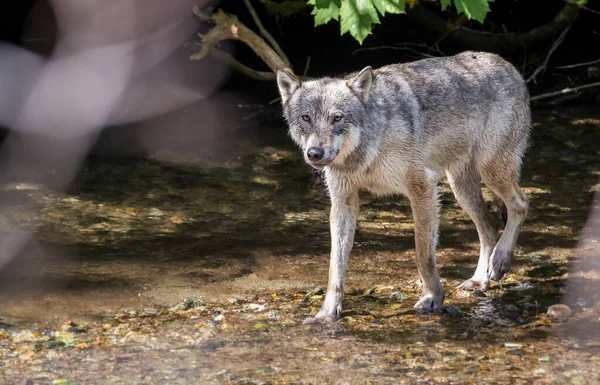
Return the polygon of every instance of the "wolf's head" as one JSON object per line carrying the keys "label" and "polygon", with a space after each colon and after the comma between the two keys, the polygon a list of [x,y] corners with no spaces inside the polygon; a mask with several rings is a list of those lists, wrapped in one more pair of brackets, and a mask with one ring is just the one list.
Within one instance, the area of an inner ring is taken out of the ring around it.
{"label": "wolf's head", "polygon": [[364,111],[372,81],[372,67],[367,67],[348,80],[327,78],[302,82],[288,70],[281,70],[277,72],[277,80],[285,117],[288,124],[292,138],[302,149],[305,161],[313,167],[320,169],[334,162],[342,165],[345,158],[354,151],[360,142],[360,127],[365,117]]}

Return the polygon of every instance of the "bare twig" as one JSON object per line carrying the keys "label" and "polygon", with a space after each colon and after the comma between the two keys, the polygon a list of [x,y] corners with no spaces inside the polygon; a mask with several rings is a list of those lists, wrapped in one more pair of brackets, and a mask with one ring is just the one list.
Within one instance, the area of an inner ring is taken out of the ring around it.
{"label": "bare twig", "polygon": [[[257,80],[266,81],[272,81],[276,80],[276,72],[261,71],[255,70],[236,60],[233,56],[228,53],[213,47],[208,53],[207,55],[223,61],[229,65],[235,70],[245,75]],[[302,80],[308,80],[307,76],[298,76]]]}
{"label": "bare twig", "polygon": [[524,49],[524,56],[522,68],[521,74],[524,76],[526,70],[527,56],[527,46],[525,46]]}
{"label": "bare twig", "polygon": [[[581,9],[585,10],[592,13],[600,15],[600,12],[589,8],[584,6],[585,7],[581,7]],[[570,1],[566,0],[562,0],[562,1],[567,3]]]}
{"label": "bare twig", "polygon": [[208,8],[206,13],[202,11],[202,10],[198,5],[194,5],[192,8],[194,14],[204,21],[210,21],[210,14],[212,13],[212,9]]}
{"label": "bare twig", "polygon": [[[447,39],[457,43],[465,45],[473,49],[503,53],[512,53],[524,46],[531,46],[547,40],[556,36],[557,32],[563,30],[575,20],[581,9],[577,5],[570,3],[566,3],[563,7],[549,23],[543,25],[524,32],[494,33],[486,31],[475,30],[464,26],[447,36]],[[407,17],[414,21],[435,32],[439,36],[444,36],[447,32],[447,20],[423,6],[416,5],[411,9],[407,9]]]}
{"label": "bare twig", "polygon": [[412,47],[417,47],[427,49],[428,51],[432,51],[437,53],[441,56],[447,56],[444,52],[440,50],[438,44],[426,45],[428,44],[422,43],[409,42],[405,42],[403,43],[399,43],[395,45],[401,47],[405,46]]}
{"label": "bare twig", "polygon": [[587,62],[572,64],[573,65],[568,65],[556,67],[556,69],[569,69],[584,66],[592,65],[598,63],[600,63],[600,59],[598,59],[596,60]]}
{"label": "bare twig", "polygon": [[538,74],[546,69],[550,57],[562,42],[573,24],[569,24],[563,31],[556,40],[550,48],[542,64],[536,68],[532,75],[525,82],[528,83],[535,79]]}
{"label": "bare twig", "polygon": [[261,80],[272,81],[276,79],[276,75],[274,72],[260,71],[255,70],[247,66],[236,60],[233,56],[228,53],[218,49],[213,48],[209,51],[208,55],[223,61],[230,65],[234,69],[239,72],[245,75],[257,80]]}
{"label": "bare twig", "polygon": [[247,115],[243,117],[242,116],[242,120],[247,121],[253,118],[258,115],[259,115],[265,111],[265,109],[264,107]]}
{"label": "bare twig", "polygon": [[411,52],[424,57],[430,58],[435,57],[435,56],[425,53],[418,51],[408,47],[386,46],[381,46],[377,47],[374,47],[362,48],[354,50],[352,53],[353,57],[356,53],[368,51],[382,50],[383,49],[395,50],[399,50]]}
{"label": "bare twig", "polygon": [[266,30],[259,17],[256,11],[250,2],[250,0],[244,0],[245,5],[252,17],[259,30],[260,34],[265,38],[277,53],[287,65],[291,70],[292,68],[291,64],[288,58],[272,35]]}
{"label": "bare twig", "polygon": [[306,75],[309,69],[311,58],[312,57],[308,56],[307,59],[305,67],[303,72],[303,76],[307,76]]}
{"label": "bare twig", "polygon": [[406,42],[404,43],[400,43],[395,46],[383,46],[377,47],[361,48],[353,51],[352,54],[353,56],[357,53],[364,51],[371,51],[383,49],[398,50],[406,51],[411,52],[419,56],[429,58],[437,56],[425,53],[409,47],[414,47],[421,48],[437,53],[441,56],[448,56],[443,52],[436,45],[430,46],[423,43]]}
{"label": "bare twig", "polygon": [[600,87],[600,82],[594,82],[596,83],[592,83],[576,87],[570,88],[566,88],[559,91],[552,92],[538,95],[534,96],[530,98],[530,101],[534,101],[549,98],[554,96],[561,95],[569,93],[577,92],[583,89],[595,87]]}

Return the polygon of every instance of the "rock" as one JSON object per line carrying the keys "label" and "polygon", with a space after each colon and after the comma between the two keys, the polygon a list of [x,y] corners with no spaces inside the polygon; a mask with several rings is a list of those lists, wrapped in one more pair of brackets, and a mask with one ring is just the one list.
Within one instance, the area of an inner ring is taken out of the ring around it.
{"label": "rock", "polygon": [[485,293],[483,291],[479,290],[475,290],[473,293],[473,295],[476,299],[477,298],[487,297]]}
{"label": "rock", "polygon": [[172,312],[176,312],[180,310],[189,310],[193,308],[194,308],[195,304],[193,300],[186,298],[185,297],[182,301],[169,308],[168,311]]}
{"label": "rock", "polygon": [[149,216],[154,217],[162,217],[164,214],[165,213],[161,210],[157,208],[151,208],[148,213]]}
{"label": "rock", "polygon": [[21,330],[13,339],[13,343],[17,344],[19,343],[35,341],[36,339],[34,333],[28,330]]}
{"label": "rock", "polygon": [[359,293],[357,289],[353,287],[350,287],[345,290],[345,295],[354,296],[354,295],[358,295]]}
{"label": "rock", "polygon": [[505,344],[504,342],[504,346],[510,348],[519,348],[523,347],[523,344],[519,343],[506,342]]}
{"label": "rock", "polygon": [[455,296],[459,298],[467,298],[472,296],[474,294],[470,291],[468,290],[464,290],[458,289],[454,292],[454,296]]}
{"label": "rock", "polygon": [[508,354],[513,355],[519,356],[521,357],[525,355],[525,351],[521,349],[511,349],[507,351]]}
{"label": "rock", "polygon": [[248,304],[248,306],[249,310],[255,310],[259,312],[264,310],[265,309],[265,305],[261,305],[253,303]]}
{"label": "rock", "polygon": [[534,376],[541,376],[547,373],[546,369],[542,368],[535,368],[533,372]]}
{"label": "rock", "polygon": [[570,307],[566,305],[562,304],[556,304],[549,307],[546,313],[546,316],[554,320],[559,322],[566,321],[571,315],[572,311]]}
{"label": "rock", "polygon": [[324,290],[320,287],[318,287],[314,289],[307,295],[322,295],[324,294]]}
{"label": "rock", "polygon": [[55,339],[58,345],[59,344],[63,344],[64,346],[71,347],[76,346],[77,342],[75,334],[70,332],[56,331],[55,335]]}
{"label": "rock", "polygon": [[140,317],[149,317],[157,315],[158,311],[157,309],[153,308],[144,308],[139,314]]}
{"label": "rock", "polygon": [[461,313],[460,309],[454,306],[446,306],[443,311],[452,317],[456,317],[461,315]]}

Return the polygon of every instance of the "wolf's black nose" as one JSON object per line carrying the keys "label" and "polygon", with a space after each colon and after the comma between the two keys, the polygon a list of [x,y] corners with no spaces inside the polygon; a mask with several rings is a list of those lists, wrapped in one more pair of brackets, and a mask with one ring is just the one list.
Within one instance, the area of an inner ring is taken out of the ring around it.
{"label": "wolf's black nose", "polygon": [[308,149],[307,154],[308,159],[312,161],[317,161],[321,160],[324,156],[324,151],[322,148],[316,147],[312,147]]}

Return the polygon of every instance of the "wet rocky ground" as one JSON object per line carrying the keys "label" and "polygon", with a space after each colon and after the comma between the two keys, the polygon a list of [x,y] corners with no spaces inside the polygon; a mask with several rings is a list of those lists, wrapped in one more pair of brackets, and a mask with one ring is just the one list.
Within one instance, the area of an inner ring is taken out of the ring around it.
{"label": "wet rocky ground", "polygon": [[144,159],[91,157],[68,192],[60,194],[41,183],[16,179],[0,187],[0,198],[13,204],[0,204],[0,231],[5,235],[21,228],[35,234],[21,253],[0,271],[0,384],[394,384],[590,384],[600,382],[600,256],[597,218],[584,232],[600,176],[600,113],[595,107],[535,111],[533,138],[526,157],[522,183],[532,205],[520,238],[512,271],[486,293],[455,290],[457,285],[472,275],[479,252],[475,227],[456,203],[446,183],[441,186],[442,217],[438,256],[447,300],[444,314],[428,315],[415,312],[412,307],[419,295],[414,257],[413,225],[406,198],[376,198],[363,194],[357,235],[348,271],[348,286],[343,319],[334,325],[301,325],[303,319],[318,312],[327,278],[329,250],[328,199],[323,188],[286,137],[283,126],[262,128],[261,135],[235,139],[225,152],[198,155],[163,153]]}

